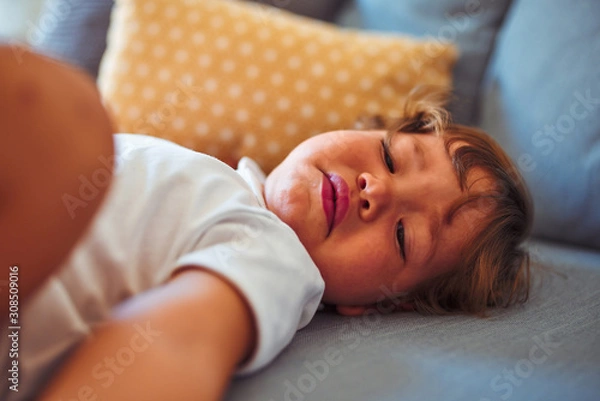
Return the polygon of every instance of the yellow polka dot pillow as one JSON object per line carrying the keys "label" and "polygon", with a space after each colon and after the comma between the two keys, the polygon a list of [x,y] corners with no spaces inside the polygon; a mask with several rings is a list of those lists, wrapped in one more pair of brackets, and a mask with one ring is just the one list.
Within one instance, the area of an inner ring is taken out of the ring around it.
{"label": "yellow polka dot pillow", "polygon": [[149,134],[168,139],[193,149],[213,155],[233,165],[243,156],[253,157],[268,173],[300,142],[317,133],[351,127],[358,117],[376,114],[397,118],[407,93],[417,84],[449,86],[457,51],[452,45],[403,37],[394,37],[343,29],[263,5],[229,0],[117,0],[113,11],[107,46],[99,77],[100,90],[116,121],[119,131]]}

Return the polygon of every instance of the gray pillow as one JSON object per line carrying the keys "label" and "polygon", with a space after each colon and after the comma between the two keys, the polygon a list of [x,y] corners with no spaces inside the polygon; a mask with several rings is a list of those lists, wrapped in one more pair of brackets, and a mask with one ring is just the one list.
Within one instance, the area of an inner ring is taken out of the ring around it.
{"label": "gray pillow", "polygon": [[482,80],[493,46],[496,35],[511,0],[376,0],[356,0],[364,28],[382,31],[395,32],[419,36],[429,36],[441,40],[449,40],[456,43],[461,53],[454,70],[455,98],[450,107],[456,122],[472,125],[478,123],[478,97]]}
{"label": "gray pillow", "polygon": [[301,15],[317,19],[328,21],[332,21],[341,6],[345,0],[250,0],[260,3],[276,7]]}
{"label": "gray pillow", "polygon": [[534,235],[600,248],[600,68],[600,2],[596,0],[581,0],[574,2],[555,0],[528,0],[514,3],[498,43],[491,73],[488,100],[485,104],[483,128],[495,136],[518,164],[530,187],[536,207]]}
{"label": "gray pillow", "polygon": [[[49,21],[47,28],[40,30],[39,37],[36,41],[35,48],[39,51],[82,67],[95,77],[97,76],[100,62],[106,47],[106,37],[110,21],[110,14],[114,0],[48,0],[40,16],[40,21]],[[263,4],[285,9],[302,15],[325,20],[330,20],[345,0],[254,0]]]}
{"label": "gray pillow", "polygon": [[97,76],[99,65],[106,46],[106,35],[110,19],[110,14],[113,4],[113,0],[87,0],[83,1],[63,0],[47,0],[40,15],[40,21],[51,21],[46,24],[47,28],[40,30],[39,39],[34,42],[36,50],[78,66],[90,73],[93,77]]}

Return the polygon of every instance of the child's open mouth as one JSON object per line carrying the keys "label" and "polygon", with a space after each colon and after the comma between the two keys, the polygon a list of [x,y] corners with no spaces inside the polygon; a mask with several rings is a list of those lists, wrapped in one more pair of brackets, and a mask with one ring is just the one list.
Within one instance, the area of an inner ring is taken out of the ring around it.
{"label": "child's open mouth", "polygon": [[327,236],[329,236],[334,227],[340,224],[347,212],[349,204],[349,193],[348,186],[341,176],[334,174],[325,174],[324,177],[321,190],[322,202],[328,228]]}

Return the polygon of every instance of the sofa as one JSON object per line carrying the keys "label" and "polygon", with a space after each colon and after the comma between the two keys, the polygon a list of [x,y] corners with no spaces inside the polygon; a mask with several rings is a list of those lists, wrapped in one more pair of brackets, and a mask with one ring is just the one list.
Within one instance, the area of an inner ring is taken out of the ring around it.
{"label": "sofa", "polygon": [[[600,3],[595,0],[568,2],[564,0],[394,0],[261,1],[265,7],[286,8],[296,13],[350,27],[393,35],[427,36],[454,42],[460,52],[453,71],[454,97],[450,107],[457,122],[479,126],[496,138],[511,155],[527,181],[536,206],[532,236],[527,244],[533,264],[533,287],[526,305],[492,311],[486,318],[460,315],[424,316],[410,312],[383,314],[374,311],[359,317],[343,317],[327,311],[319,312],[308,327],[298,332],[293,341],[271,365],[254,376],[235,378],[224,398],[229,401],[473,400],[478,401],[515,400],[599,400],[600,396],[600,74]],[[96,77],[105,48],[112,2],[107,0],[70,1],[59,0],[44,11],[56,17],[61,9],[59,23],[35,37],[36,49],[79,65]]]}

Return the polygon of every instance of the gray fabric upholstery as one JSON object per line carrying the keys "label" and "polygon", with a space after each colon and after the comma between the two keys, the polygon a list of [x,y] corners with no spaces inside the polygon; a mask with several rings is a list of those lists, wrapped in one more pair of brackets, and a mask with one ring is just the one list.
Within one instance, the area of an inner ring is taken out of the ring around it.
{"label": "gray fabric upholstery", "polygon": [[[35,44],[36,50],[62,60],[69,62],[82,68],[94,77],[97,77],[102,56],[106,48],[106,37],[110,22],[111,11],[114,1],[110,0],[48,0],[40,16],[40,21],[50,21],[45,29],[40,29],[36,37]],[[268,6],[280,8],[310,17],[325,20],[331,20],[345,0],[252,0]]]}
{"label": "gray fabric upholstery", "polygon": [[109,0],[49,0],[42,11],[40,20],[56,21],[46,29],[40,31],[40,38],[35,42],[36,50],[65,61],[69,62],[82,68],[95,77],[97,76],[99,65],[106,46],[106,37],[113,1]]}
{"label": "gray fabric upholstery", "polygon": [[534,234],[550,239],[564,241],[600,248],[600,131],[600,11],[600,2],[596,0],[582,0],[572,3],[556,0],[514,1],[499,38],[489,77],[489,89],[483,105],[483,128],[496,138],[514,159],[529,185],[536,207]]}
{"label": "gray fabric upholstery", "polygon": [[483,78],[495,39],[511,0],[479,0],[475,1],[453,0],[356,0],[357,6],[361,13],[363,26],[368,29],[420,36],[427,36],[440,41],[452,41],[459,47],[460,55],[455,67],[453,77],[455,99],[450,106],[455,121],[464,124],[473,125],[478,122],[480,84]]}
{"label": "gray fabric upholstery", "polygon": [[553,243],[533,242],[529,245],[537,265],[553,268],[558,273],[550,273],[538,267],[535,274],[538,283],[531,294],[531,300],[525,306],[496,311],[488,318],[464,316],[434,317],[408,313],[382,316],[376,315],[354,318],[322,313],[305,329],[298,333],[290,347],[267,369],[252,377],[236,380],[230,390],[226,400],[233,401],[325,400],[329,401],[468,400],[542,400],[546,401],[585,400],[595,401],[600,399],[600,253]]}
{"label": "gray fabric upholstery", "polygon": [[297,14],[321,20],[330,21],[335,17],[338,10],[345,0],[251,0],[263,4],[287,10]]}

